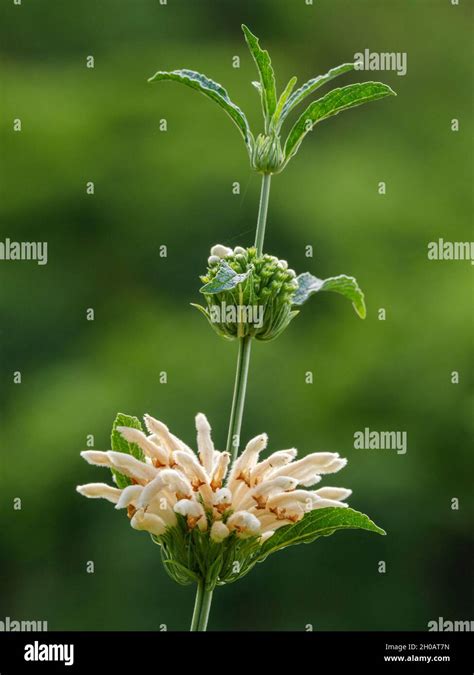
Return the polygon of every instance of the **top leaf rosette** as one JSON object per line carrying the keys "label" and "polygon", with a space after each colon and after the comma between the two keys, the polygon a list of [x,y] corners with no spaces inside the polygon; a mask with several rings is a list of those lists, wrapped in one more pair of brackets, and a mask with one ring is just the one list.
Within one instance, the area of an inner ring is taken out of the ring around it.
{"label": "top leaf rosette", "polygon": [[226,112],[236,125],[245,143],[252,167],[258,172],[264,174],[275,174],[281,172],[298,151],[305,136],[320,122],[351,108],[396,94],[388,85],[373,81],[351,84],[332,90],[309,105],[292,126],[284,142],[282,142],[282,127],[289,114],[309,96],[331,80],[354,69],[356,63],[346,63],[331,69],[325,74],[312,78],[294,91],[297,78],[292,77],[280,95],[277,97],[276,80],[268,50],[261,49],[258,38],[243,24],[242,27],[246,41],[259,73],[259,81],[253,82],[260,95],[264,122],[264,132],[254,136],[244,113],[230,98],[226,89],[205,75],[189,69],[180,69],[172,71],[159,71],[148,80],[149,82],[176,81],[195,89],[214,101]]}

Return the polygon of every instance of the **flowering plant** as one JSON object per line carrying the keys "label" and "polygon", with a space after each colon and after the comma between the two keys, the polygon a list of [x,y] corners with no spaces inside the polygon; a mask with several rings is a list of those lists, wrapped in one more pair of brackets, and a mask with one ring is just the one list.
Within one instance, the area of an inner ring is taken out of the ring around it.
{"label": "flowering plant", "polygon": [[217,334],[229,340],[238,340],[239,351],[226,450],[215,450],[208,421],[203,413],[196,416],[197,453],[150,414],[144,417],[145,431],[138,418],[119,414],[113,425],[110,452],[86,451],[81,454],[89,463],[110,468],[115,486],[94,482],[76,488],[86,497],[103,498],[126,510],[132,527],[149,533],[153,541],[160,546],[162,560],[169,575],[180,584],[197,583],[197,591],[191,630],[206,630],[213,592],[217,585],[235,582],[270,554],[291,545],[310,542],[341,529],[362,529],[384,534],[366,515],[347,507],[348,489],[328,486],[312,489],[324,475],[335,473],[347,464],[337,453],[317,452],[298,458],[295,448],[275,451],[262,459],[268,438],[263,433],[249,441],[242,453],[238,455],[252,340],[268,341],[277,338],[297,315],[300,308],[310,296],[321,291],[334,291],[350,299],[359,317],[366,317],[364,295],[353,277],[341,275],[322,280],[306,272],[296,275],[287,262],[263,251],[271,177],[281,172],[298,150],[305,136],[317,123],[347,109],[394,94],[388,85],[375,82],[358,83],[335,89],[309,105],[290,130],[284,144],[281,139],[282,125],[291,111],[318,88],[334,78],[355,68],[350,62],[310,80],[294,92],[296,77],[292,78],[278,99],[270,56],[246,26],[242,28],[261,79],[254,83],[261,97],[265,131],[254,137],[242,110],[232,102],[223,86],[192,70],[158,71],[149,81],[177,81],[195,89],[218,103],[236,124],[244,140],[252,168],[262,174],[262,186],[254,247],[229,247],[219,244],[212,246],[206,272],[201,277],[205,306],[197,305]]}

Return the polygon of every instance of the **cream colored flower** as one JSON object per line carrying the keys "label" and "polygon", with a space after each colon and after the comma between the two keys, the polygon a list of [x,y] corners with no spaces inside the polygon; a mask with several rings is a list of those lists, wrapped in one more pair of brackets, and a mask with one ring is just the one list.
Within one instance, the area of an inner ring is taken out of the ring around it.
{"label": "cream colored flower", "polygon": [[138,445],[144,453],[143,461],[125,453],[89,451],[80,453],[89,463],[114,469],[128,477],[133,483],[123,489],[100,483],[93,483],[77,487],[78,492],[92,498],[102,497],[115,504],[116,509],[126,509],[133,528],[147,531],[158,537],[176,524],[178,515],[190,530],[196,528],[201,532],[208,532],[214,542],[221,543],[232,533],[241,538],[260,536],[262,541],[271,536],[279,527],[299,521],[308,511],[328,507],[346,507],[344,501],[352,492],[343,488],[325,487],[314,490],[303,489],[319,483],[322,475],[339,471],[348,462],[336,453],[314,453],[296,461],[297,450],[293,449],[277,451],[260,461],[260,455],[269,441],[264,433],[250,440],[243,452],[229,469],[230,455],[215,449],[211,435],[211,428],[205,415],[199,413],[196,418],[197,440],[197,455],[163,424],[147,414],[144,419],[149,436],[138,430],[126,427],[117,427],[123,438]]}

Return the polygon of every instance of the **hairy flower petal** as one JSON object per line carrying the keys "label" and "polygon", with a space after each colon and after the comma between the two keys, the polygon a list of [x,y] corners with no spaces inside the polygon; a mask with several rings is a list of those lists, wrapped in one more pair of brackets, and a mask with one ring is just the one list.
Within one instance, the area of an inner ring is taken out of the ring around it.
{"label": "hairy flower petal", "polygon": [[273,470],[269,475],[272,477],[276,477],[280,475],[287,475],[297,478],[303,486],[308,487],[320,481],[320,474],[336,471],[343,467],[347,460],[340,459],[338,453],[331,453],[325,452],[323,453],[313,453],[306,456],[299,460],[295,461],[288,465]]}
{"label": "hairy flower petal", "polygon": [[205,414],[199,413],[196,417],[197,443],[200,462],[209,476],[212,471],[214,460],[214,455],[215,451],[211,436],[211,428]]}
{"label": "hairy flower petal", "polygon": [[138,501],[144,489],[142,485],[130,485],[125,488],[122,491],[120,498],[117,503],[115,508],[118,509],[126,508],[127,507],[134,502]]}
{"label": "hairy flower petal", "polygon": [[82,495],[91,498],[103,498],[115,504],[118,502],[121,495],[121,490],[104,483],[90,483],[83,485],[77,486],[76,490]]}
{"label": "hairy flower petal", "polygon": [[130,443],[136,443],[143,451],[146,455],[157,461],[160,465],[165,466],[169,464],[170,453],[151,440],[141,431],[137,429],[128,427],[118,426],[117,429],[125,440],[126,440]]}
{"label": "hairy flower petal", "polygon": [[246,511],[237,511],[228,519],[226,523],[230,531],[236,530],[237,534],[246,535],[254,535],[258,533],[260,529],[260,522],[256,516]]}
{"label": "hairy flower petal", "polygon": [[228,486],[232,491],[235,486],[237,480],[243,479],[248,482],[250,477],[250,471],[256,466],[260,452],[266,447],[268,440],[267,434],[260,434],[260,435],[250,440],[242,453],[233,464],[229,475]]}
{"label": "hairy flower petal", "polygon": [[122,452],[112,451],[108,451],[107,454],[115,468],[125,475],[140,482],[147,482],[151,480],[156,476],[157,470],[151,465],[141,461],[130,455]]}
{"label": "hairy flower petal", "polygon": [[147,531],[156,536],[160,536],[166,531],[166,525],[162,518],[154,514],[150,514],[139,508],[135,513],[131,519],[130,524],[134,529]]}
{"label": "hairy flower petal", "polygon": [[326,486],[328,487],[322,487],[315,491],[315,493],[318,497],[326,499],[340,501],[348,498],[352,494],[352,490],[343,488],[337,488]]}

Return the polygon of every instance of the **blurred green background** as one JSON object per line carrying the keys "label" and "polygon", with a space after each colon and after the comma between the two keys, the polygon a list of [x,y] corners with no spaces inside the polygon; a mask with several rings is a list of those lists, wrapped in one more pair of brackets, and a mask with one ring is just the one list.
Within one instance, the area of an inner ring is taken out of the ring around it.
{"label": "blurred green background", "polygon": [[[432,240],[471,240],[472,188],[472,7],[443,0],[315,0],[313,7],[301,0],[215,1],[95,0],[24,0],[20,6],[2,1],[1,240],[49,242],[49,264],[0,262],[1,353],[0,618],[47,620],[51,629],[178,630],[189,626],[194,589],[175,586],[162,569],[158,549],[107,502],[87,501],[75,493],[75,484],[108,478],[78,457],[91,433],[97,449],[108,449],[111,424],[117,411],[155,415],[189,443],[193,443],[195,412],[208,414],[218,448],[225,444],[237,346],[220,340],[193,307],[211,244],[251,245],[258,207],[259,175],[251,175],[245,150],[236,128],[216,105],[191,90],[172,84],[150,85],[145,80],[158,69],[194,68],[221,82],[259,130],[261,116],[256,92],[250,83],[257,77],[239,28],[245,20],[271,52],[280,89],[294,73],[301,82],[353,57],[360,50],[408,52],[408,73],[353,73],[334,85],[379,78],[397,90],[399,96],[361,107],[317,126],[284,174],[273,179],[266,250],[289,260],[291,267],[323,277],[341,273],[355,274],[367,296],[368,318],[360,321],[346,300],[329,293],[311,300],[279,341],[254,346],[242,439],[268,431],[271,450],[295,446],[301,451],[334,450],[349,458],[348,468],[329,482],[353,488],[352,506],[368,513],[389,532],[386,538],[351,531],[276,554],[243,580],[216,592],[209,629],[336,630],[425,629],[430,619],[472,619],[472,448],[472,266],[467,261],[429,262],[426,245]],[[408,453],[353,449],[353,433],[364,429],[408,431]],[[451,119],[460,119],[460,132],[451,132]],[[95,182],[95,195],[86,194],[86,181]],[[378,195],[379,180],[387,183],[387,195]],[[86,573],[86,561],[95,561],[95,574]],[[13,384],[13,372],[21,370],[22,384]],[[460,373],[459,385],[450,383],[452,370]],[[86,57],[93,55],[96,68],[86,69]],[[23,131],[13,132],[13,120],[20,118]],[[159,372],[167,371],[169,383],[160,385]],[[305,258],[305,246],[314,246],[314,258]],[[305,372],[314,372],[314,384],[305,384]],[[94,308],[95,321],[86,321],[86,309]],[[168,132],[159,132],[160,119],[167,119]],[[22,510],[12,509],[15,497],[22,498]],[[451,498],[460,499],[460,510],[451,510]],[[168,246],[168,258],[159,257],[160,245]],[[232,68],[232,57],[240,56],[241,68]],[[231,191],[235,180],[241,184],[240,196]],[[378,320],[378,308],[386,309],[386,321]],[[377,572],[381,560],[386,561],[386,574]]]}

